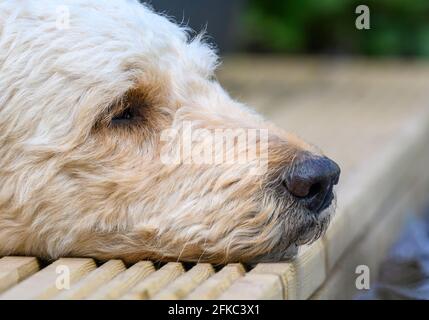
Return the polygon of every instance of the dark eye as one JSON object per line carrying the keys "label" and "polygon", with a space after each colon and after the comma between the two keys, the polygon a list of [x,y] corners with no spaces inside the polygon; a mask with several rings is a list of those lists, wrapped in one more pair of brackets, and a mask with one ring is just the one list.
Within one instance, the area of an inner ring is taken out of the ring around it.
{"label": "dark eye", "polygon": [[113,123],[117,123],[131,121],[134,117],[135,116],[132,109],[130,108],[128,108],[124,110],[119,114],[113,117],[112,120]]}
{"label": "dark eye", "polygon": [[103,123],[108,126],[110,125],[124,127],[139,125],[144,121],[146,112],[148,112],[149,101],[145,93],[137,89],[131,89],[126,93],[119,99],[114,101],[106,110],[100,119],[99,124]]}

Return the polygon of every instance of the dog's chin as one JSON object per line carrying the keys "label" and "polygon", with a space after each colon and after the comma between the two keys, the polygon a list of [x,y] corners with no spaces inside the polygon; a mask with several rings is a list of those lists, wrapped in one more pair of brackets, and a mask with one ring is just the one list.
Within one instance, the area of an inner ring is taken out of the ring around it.
{"label": "dog's chin", "polygon": [[318,213],[312,213],[311,218],[307,223],[305,227],[301,229],[301,231],[294,240],[293,243],[299,246],[313,243],[315,241],[321,237],[325,233],[334,214],[336,206],[335,202],[332,202],[330,206]]}
{"label": "dog's chin", "polygon": [[[298,252],[299,246],[313,243],[315,241],[321,237],[326,231],[329,225],[329,223],[335,211],[335,200],[331,205],[318,214],[312,214],[312,219],[309,219],[305,225],[301,225],[298,232],[295,232],[293,237],[291,238],[289,234],[285,234],[276,246],[269,252],[254,259],[250,264],[254,264],[264,262],[275,262],[286,261],[284,262],[292,261],[297,256]],[[307,211],[305,214],[309,214]]]}
{"label": "dog's chin", "polygon": [[292,244],[285,248],[277,248],[262,256],[256,258],[256,259],[252,260],[250,264],[253,265],[258,263],[279,262],[281,261],[286,262],[291,261],[297,256],[298,250],[298,245],[294,244]]}

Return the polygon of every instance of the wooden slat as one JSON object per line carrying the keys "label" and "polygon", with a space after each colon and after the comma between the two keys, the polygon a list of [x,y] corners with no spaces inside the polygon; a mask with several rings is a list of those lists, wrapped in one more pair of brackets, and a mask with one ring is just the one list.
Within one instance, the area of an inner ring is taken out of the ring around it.
{"label": "wooden slat", "polygon": [[312,299],[352,299],[358,292],[355,285],[357,275],[355,272],[357,265],[365,265],[369,267],[372,285],[378,274],[380,264],[386,255],[391,245],[400,231],[404,223],[404,218],[412,212],[418,213],[422,211],[422,205],[427,203],[427,194],[429,190],[429,179],[423,175],[417,177],[403,186],[406,191],[399,192],[395,197],[395,201],[386,202],[382,210],[386,213],[382,217],[373,220],[371,224],[367,229],[364,237],[354,244],[350,249],[350,254],[343,256],[334,268],[321,288],[313,294]]}
{"label": "wooden slat", "polygon": [[325,246],[326,260],[325,266],[326,264],[327,273],[331,271],[337,262],[350,244],[351,243],[350,234],[354,234],[349,229],[353,228],[350,224],[350,215],[338,206],[339,207],[328,228],[327,232],[322,237],[322,242]]}
{"label": "wooden slat", "polygon": [[[367,172],[376,182],[369,186],[355,182],[362,189],[362,193],[366,194],[366,198],[358,197],[355,201],[355,205],[350,205],[346,215],[347,216],[345,226],[341,230],[337,225],[333,225],[324,238],[327,250],[327,261],[329,269],[333,268],[341,253],[345,251],[348,243],[354,245],[353,241],[358,235],[372,227],[380,219],[382,215],[387,213],[386,204],[398,202],[402,195],[415,185],[417,179],[429,180],[426,168],[429,161],[429,154],[420,146],[429,144],[429,117],[427,113],[420,115],[408,123],[398,135],[393,145],[383,152],[378,161],[381,165],[376,166],[377,172]],[[368,209],[361,212],[355,210],[361,208],[365,202]],[[337,267],[338,275],[331,277],[341,279],[340,272]],[[343,197],[352,195],[349,189],[348,194],[344,193]],[[378,190],[376,198],[373,195],[373,190]],[[383,236],[374,242],[384,241]],[[373,212],[372,217],[368,218],[368,212]],[[364,228],[362,221],[367,222]],[[335,282],[331,279],[329,285]],[[327,288],[326,292],[333,292]],[[339,288],[339,285],[332,285]]]}
{"label": "wooden slat", "polygon": [[0,259],[0,293],[6,290],[16,284],[25,279],[39,270],[39,265],[37,259],[32,257],[4,257]]}
{"label": "wooden slat", "polygon": [[259,263],[255,268],[250,271],[250,274],[269,274],[278,276],[282,284],[283,296],[284,300],[289,298],[288,285],[288,279],[292,276],[292,269],[293,267],[291,263]]}
{"label": "wooden slat", "polygon": [[235,281],[224,293],[220,295],[219,300],[279,300],[283,299],[283,287],[279,276],[272,274],[265,274],[249,273]]}
{"label": "wooden slat", "polygon": [[117,299],[124,295],[128,291],[140,281],[155,271],[155,269],[152,262],[148,261],[142,261],[135,264],[124,272],[121,273],[114,278],[109,282],[89,296],[88,299]]}
{"label": "wooden slat", "polygon": [[166,300],[172,300],[181,299],[186,296],[200,284],[214,273],[213,267],[210,264],[202,263],[196,265],[190,270],[178,278],[153,297],[153,299]]}
{"label": "wooden slat", "polygon": [[186,299],[191,300],[200,300],[204,299],[206,300],[215,299],[227,289],[234,281],[243,276],[243,274],[246,272],[241,264],[229,264],[220,271],[205,281],[187,296]]}
{"label": "wooden slat", "polygon": [[[289,298],[295,297],[297,299],[308,299],[315,290],[317,290],[326,278],[326,262],[325,249],[321,240],[319,240],[308,246],[301,246],[299,255],[292,264],[294,268],[293,268],[296,277],[293,279],[288,279],[287,290],[288,290]],[[292,294],[295,290],[296,294]]]}
{"label": "wooden slat", "polygon": [[182,274],[184,273],[184,269],[181,263],[176,263],[172,262],[168,263],[159,270],[153,273],[136,285],[129,293],[125,295],[122,299],[131,300],[138,300],[149,299],[159,292],[162,289]]}
{"label": "wooden slat", "polygon": [[79,299],[84,299],[94,292],[105,283],[106,283],[126,269],[124,263],[120,260],[111,260],[106,262],[101,266],[95,270],[90,273],[85,277],[71,287],[70,290],[65,290],[55,299],[66,299],[70,300]]}
{"label": "wooden slat", "polygon": [[[404,180],[409,179],[415,167],[421,167],[416,162],[420,157],[421,146],[429,143],[429,116],[427,110],[408,122],[396,136],[395,140],[385,147],[376,158],[371,159],[370,165],[364,166],[357,173],[338,193],[338,216],[334,220],[323,239],[327,254],[327,270],[332,269],[336,262],[346,250],[364,231],[372,220],[377,219],[377,215],[382,214],[381,208],[386,201],[392,201],[392,195],[405,190],[403,186]],[[374,190],[377,190],[377,197],[374,196]]]}
{"label": "wooden slat", "polygon": [[42,270],[23,281],[16,286],[10,289],[3,294],[0,299],[49,299],[53,297],[62,290],[67,290],[57,286],[57,282],[59,278],[66,274],[62,268],[65,267],[69,272],[70,285],[75,283],[84,276],[96,268],[95,262],[91,259],[83,258],[61,258],[48,266]]}
{"label": "wooden slat", "polygon": [[352,299],[358,292],[355,285],[355,282],[358,275],[355,272],[357,266],[364,265],[368,267],[370,271],[370,283],[374,283],[375,279],[378,274],[379,267],[395,237],[403,224],[402,214],[407,212],[407,208],[401,204],[394,210],[389,210],[389,214],[380,221],[374,221],[372,227],[368,229],[365,238],[351,247],[352,254],[346,255],[340,260],[338,264],[332,271],[323,286],[313,294],[312,299],[322,300],[327,299]]}
{"label": "wooden slat", "polygon": [[324,248],[322,242],[319,240],[308,246],[303,246],[300,250],[299,254],[294,260],[289,263],[262,263],[257,265],[251,272],[253,274],[273,274],[279,276],[283,285],[284,290],[283,295],[286,299],[306,299],[322,284],[326,277],[325,258]]}

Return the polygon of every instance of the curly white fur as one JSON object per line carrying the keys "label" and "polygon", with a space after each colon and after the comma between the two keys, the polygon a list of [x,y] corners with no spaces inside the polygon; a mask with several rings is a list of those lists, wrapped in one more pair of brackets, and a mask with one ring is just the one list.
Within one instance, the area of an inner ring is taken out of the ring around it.
{"label": "curly white fur", "polygon": [[[134,0],[2,0],[0,4],[0,254],[27,254],[49,257],[68,255],[92,256],[100,259],[121,258],[131,261],[143,258],[166,260],[247,261],[268,257],[273,260],[281,259],[293,245],[314,240],[326,227],[330,215],[317,217],[308,214],[290,197],[277,195],[272,183],[280,170],[291,165],[296,154],[303,151],[316,152],[312,147],[269,123],[246,107],[232,100],[216,81],[211,78],[218,62],[217,54],[198,37],[191,38],[188,31]],[[166,145],[159,140],[162,129],[180,127],[182,121],[189,121],[197,128],[265,128],[269,130],[269,171],[261,176],[248,174],[256,164],[203,165],[165,164],[160,161],[160,149]],[[130,126],[110,124],[114,112],[127,104],[137,105],[143,120]],[[69,9],[69,28],[58,28],[58,5]]]}

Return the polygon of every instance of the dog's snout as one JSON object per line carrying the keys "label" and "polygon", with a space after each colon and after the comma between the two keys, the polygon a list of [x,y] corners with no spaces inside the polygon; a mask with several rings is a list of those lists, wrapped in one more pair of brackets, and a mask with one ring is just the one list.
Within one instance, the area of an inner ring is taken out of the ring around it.
{"label": "dog's snout", "polygon": [[325,157],[321,157],[310,157],[293,165],[284,180],[284,185],[291,195],[299,199],[307,209],[317,213],[323,210],[329,206],[334,198],[332,190],[334,185],[338,184],[340,173],[340,168],[335,162]]}

